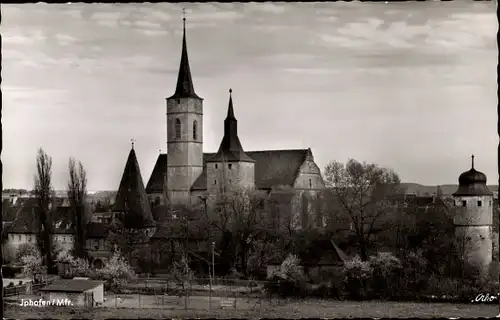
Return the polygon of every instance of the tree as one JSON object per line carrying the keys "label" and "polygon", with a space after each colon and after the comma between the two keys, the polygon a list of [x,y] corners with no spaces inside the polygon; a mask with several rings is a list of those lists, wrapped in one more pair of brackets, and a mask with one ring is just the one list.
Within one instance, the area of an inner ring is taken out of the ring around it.
{"label": "tree", "polygon": [[334,161],[326,166],[324,174],[326,186],[330,188],[336,204],[334,208],[329,208],[331,217],[340,221],[339,231],[346,231],[352,235],[360,251],[360,257],[365,262],[368,258],[368,252],[378,233],[391,227],[391,218],[396,210],[387,200],[388,196],[399,190],[399,178],[395,172],[386,168],[382,168],[375,164],[361,163],[352,159],[345,164]]}
{"label": "tree", "polygon": [[49,273],[53,274],[57,273],[52,256],[51,250],[52,248],[51,241],[52,243],[52,230],[53,228],[50,215],[50,207],[53,197],[53,191],[51,179],[52,158],[48,156],[41,147],[38,151],[36,162],[37,168],[37,173],[34,180],[34,188],[33,192],[37,202],[41,229],[40,232],[40,238],[38,242],[41,254],[45,257],[45,262]]}
{"label": "tree", "polygon": [[40,252],[38,248],[31,244],[25,243],[22,244],[18,246],[16,253],[16,261],[18,262],[22,262],[22,259],[27,256],[41,256]]}
{"label": "tree", "polygon": [[[218,218],[216,224],[223,235],[221,243],[226,248],[219,248],[226,252],[231,252],[233,256],[229,257],[234,263],[239,264],[244,275],[248,275],[247,264],[248,257],[253,250],[257,240],[263,235],[262,222],[265,218],[265,207],[266,195],[261,192],[249,189],[237,188],[231,190],[227,190],[221,197],[215,211]],[[230,269],[234,269],[235,265],[232,265]]]}
{"label": "tree", "polygon": [[108,287],[114,289],[128,282],[135,277],[135,273],[129,263],[123,257],[116,253],[115,253],[111,259],[107,262],[103,268],[97,270],[97,277],[103,280],[105,280]]}
{"label": "tree", "polygon": [[25,256],[22,257],[22,262],[23,266],[22,273],[24,276],[28,276],[34,280],[36,280],[35,278],[37,274],[42,274],[46,272],[46,268],[42,263],[42,257],[37,253],[33,254],[32,254]]}
{"label": "tree", "polygon": [[85,245],[86,241],[85,228],[87,221],[85,205],[86,203],[87,189],[86,191],[87,182],[86,173],[81,162],[78,163],[78,169],[74,158],[69,158],[69,178],[67,195],[73,211],[73,225],[76,231],[75,244],[74,248],[76,257],[86,257]]}

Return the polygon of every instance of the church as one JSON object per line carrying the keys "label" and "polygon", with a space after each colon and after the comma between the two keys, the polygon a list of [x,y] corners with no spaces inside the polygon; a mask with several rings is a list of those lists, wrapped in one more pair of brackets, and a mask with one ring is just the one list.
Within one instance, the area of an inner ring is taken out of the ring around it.
{"label": "church", "polygon": [[[184,17],[181,56],[176,88],[174,94],[166,99],[167,153],[159,155],[149,180],[145,188],[142,179],[135,151],[131,149],[117,195],[114,212],[123,212],[126,206],[128,214],[135,215],[132,224],[154,225],[150,208],[167,203],[192,205],[215,199],[220,193],[234,188],[255,189],[265,191],[269,194],[280,188],[288,188],[293,191],[297,199],[313,199],[325,187],[319,167],[315,163],[311,149],[269,150],[245,151],[238,135],[238,122],[235,115],[237,108],[233,105],[232,90],[229,90],[229,99],[226,118],[224,122],[224,133],[218,151],[214,153],[205,153],[203,149],[203,100],[195,91],[189,63],[186,39],[186,22]],[[302,208],[304,204],[295,206]]]}

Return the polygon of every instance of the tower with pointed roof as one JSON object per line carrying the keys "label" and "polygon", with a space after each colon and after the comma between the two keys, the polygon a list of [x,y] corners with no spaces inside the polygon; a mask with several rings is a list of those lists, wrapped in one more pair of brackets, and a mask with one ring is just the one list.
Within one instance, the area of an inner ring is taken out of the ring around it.
{"label": "tower with pointed roof", "polygon": [[238,136],[237,127],[237,121],[234,114],[232,95],[232,91],[230,88],[229,93],[229,100],[227,116],[224,122],[224,134],[217,153],[207,160],[207,189],[209,197],[213,198],[222,192],[225,192],[235,188],[251,188],[255,187],[255,174],[254,159],[247,155],[244,151]]}
{"label": "tower with pointed roof", "polygon": [[134,148],[134,144],[132,141],[132,147],[130,151],[120,183],[113,208],[113,226],[117,227],[113,229],[119,237],[124,237],[122,231],[126,229],[127,242],[132,245],[132,249],[129,253],[129,258],[130,262],[135,264],[138,256],[148,245],[150,239],[156,231],[156,224],[153,218],[149,200],[145,190],[139,166]]}
{"label": "tower with pointed roof", "polygon": [[492,230],[493,208],[493,194],[486,185],[487,179],[485,174],[474,169],[474,157],[472,154],[472,165],[470,170],[463,173],[459,176],[459,185],[458,189],[453,195],[456,207],[454,219],[456,243],[458,251],[467,264],[477,269],[483,273],[487,272],[489,266],[492,260]]}
{"label": "tower with pointed roof", "polygon": [[190,188],[202,173],[203,169],[203,101],[195,92],[190,69],[186,41],[186,19],[183,17],[183,34],[181,58],[175,93],[167,99],[166,113],[167,117],[167,152],[168,156],[167,171],[167,194],[169,203],[189,203],[191,198],[190,195]]}

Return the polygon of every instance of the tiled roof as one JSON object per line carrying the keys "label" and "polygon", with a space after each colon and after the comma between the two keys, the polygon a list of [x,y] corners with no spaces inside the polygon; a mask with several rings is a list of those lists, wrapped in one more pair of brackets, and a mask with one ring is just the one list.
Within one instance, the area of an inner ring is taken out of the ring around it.
{"label": "tiled roof", "polygon": [[17,208],[13,206],[10,200],[11,199],[4,199],[2,202],[2,220],[5,221],[12,221],[16,218],[16,214],[18,210]]}
{"label": "tiled roof", "polygon": [[64,292],[78,292],[78,293],[93,289],[99,285],[103,284],[105,282],[94,280],[72,279],[65,279],[61,280],[56,280],[50,284],[41,289],[41,291]]}
{"label": "tiled roof", "polygon": [[150,178],[147,184],[146,191],[148,194],[153,193],[159,193],[163,192],[164,181],[167,168],[167,154],[160,154],[155,165]]}
{"label": "tiled roof", "polygon": [[124,221],[125,227],[137,227],[137,228],[154,226],[154,221],[152,215],[149,201],[147,196],[145,190],[140,171],[139,166],[134,149],[131,149],[127,161],[120,184],[117,194],[113,210],[115,212],[125,212]]}
{"label": "tiled roof", "polygon": [[39,234],[40,226],[37,212],[37,208],[31,207],[25,206],[27,207],[21,207],[17,212],[15,220],[6,229],[7,233],[35,234]]}
{"label": "tiled roof", "polygon": [[52,215],[52,219],[54,226],[53,233],[62,234],[74,234],[75,232],[73,227],[73,223],[72,219],[73,211],[71,207],[57,207],[55,211],[54,211]]}
{"label": "tiled roof", "polygon": [[[256,187],[259,189],[270,189],[274,186],[281,186],[283,185],[292,186],[301,166],[304,162],[308,153],[308,149],[296,149],[294,150],[276,150],[254,151],[246,152],[246,154],[255,160],[255,173]],[[164,178],[167,168],[167,154],[161,154],[158,159],[148,184],[149,189],[148,193],[155,191],[156,192],[161,192]],[[215,154],[213,153],[203,153],[204,169],[202,173],[192,186],[192,190],[206,190],[206,161]]]}
{"label": "tiled roof", "polygon": [[[37,207],[31,207],[28,206],[18,209],[15,220],[8,226],[7,231],[9,233],[32,233],[37,234],[40,229],[39,215],[37,213]],[[71,216],[72,212],[70,207],[58,207],[50,212],[50,218],[53,223],[53,233],[64,234],[73,234],[74,230],[72,224]]]}

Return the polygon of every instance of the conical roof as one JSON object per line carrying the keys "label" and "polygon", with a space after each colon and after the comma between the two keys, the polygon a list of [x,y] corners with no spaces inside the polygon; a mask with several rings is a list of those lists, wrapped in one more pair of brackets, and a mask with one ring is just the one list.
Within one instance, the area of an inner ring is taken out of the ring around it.
{"label": "conical roof", "polygon": [[174,95],[170,97],[170,99],[183,98],[196,98],[201,99],[195,92],[191,74],[188,56],[186,40],[186,36],[185,17],[182,22],[184,22],[182,47],[181,58],[176,88]]}
{"label": "conical roof", "polygon": [[459,187],[457,191],[452,195],[457,196],[471,196],[490,195],[494,194],[487,188],[486,181],[487,183],[487,178],[485,174],[474,169],[474,155],[472,155],[472,164],[471,169],[463,173],[459,177]]}
{"label": "conical roof", "polygon": [[227,116],[224,122],[224,136],[221,142],[218,152],[211,158],[206,161],[209,162],[223,162],[227,161],[250,162],[256,162],[246,154],[243,149],[237,134],[237,121],[234,115],[234,111],[232,99],[232,89],[229,90],[230,94]]}
{"label": "conical roof", "polygon": [[117,194],[113,210],[115,212],[124,212],[124,218],[123,222],[126,228],[141,228],[150,227],[155,225],[152,215],[149,201],[145,189],[141,175],[136,155],[134,149],[132,148],[129,154],[123,174]]}

